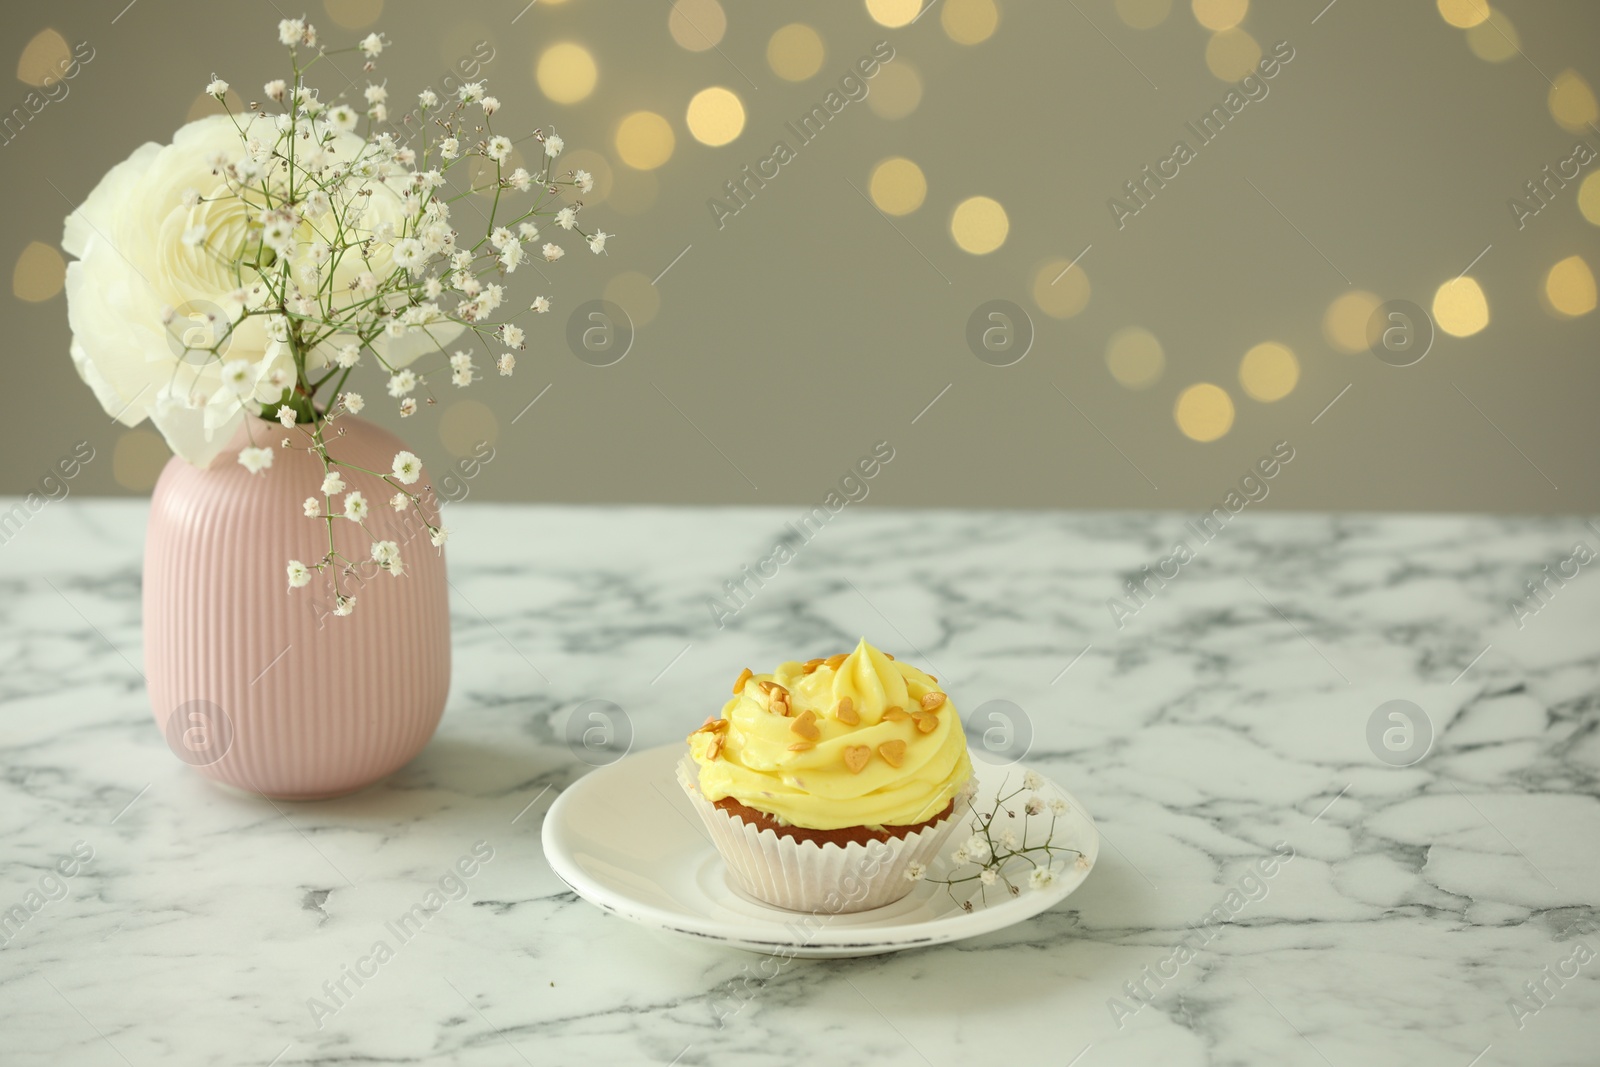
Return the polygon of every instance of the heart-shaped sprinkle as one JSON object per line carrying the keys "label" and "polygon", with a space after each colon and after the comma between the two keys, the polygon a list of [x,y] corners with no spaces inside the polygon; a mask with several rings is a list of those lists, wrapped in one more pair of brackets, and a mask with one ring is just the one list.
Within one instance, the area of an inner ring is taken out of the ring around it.
{"label": "heart-shaped sprinkle", "polygon": [[935,691],[925,694],[921,699],[921,705],[924,710],[929,711],[934,711],[944,704],[946,697],[944,693]]}
{"label": "heart-shaped sprinkle", "polygon": [[878,752],[887,763],[896,768],[902,765],[907,747],[905,740],[895,739],[878,745]]}
{"label": "heart-shaped sprinkle", "polygon": [[911,717],[903,708],[896,706],[890,706],[884,712],[882,718],[887,721],[898,722],[907,721]]}
{"label": "heart-shaped sprinkle", "polygon": [[790,731],[803,739],[814,742],[820,739],[821,733],[819,728],[816,724],[816,716],[814,711],[808,709],[804,712],[791,723]]}
{"label": "heart-shaped sprinkle", "polygon": [[843,750],[844,761],[852,773],[860,773],[865,767],[871,758],[871,749],[864,745],[846,746]]}
{"label": "heart-shaped sprinkle", "polygon": [[735,694],[742,694],[747,682],[753,677],[753,673],[749,668],[745,668],[741,672],[734,684],[732,692]]}
{"label": "heart-shaped sprinkle", "polygon": [[848,654],[842,653],[827,658],[824,662],[830,669],[837,670],[843,663],[848,658]]}
{"label": "heart-shaped sprinkle", "polygon": [[937,726],[939,721],[937,715],[927,712],[919,712],[914,715],[914,718],[917,730],[921,733],[928,733],[933,731]]}
{"label": "heart-shaped sprinkle", "polygon": [[859,713],[855,710],[852,699],[848,697],[843,697],[835,711],[835,718],[841,723],[852,726],[858,725],[860,721]]}

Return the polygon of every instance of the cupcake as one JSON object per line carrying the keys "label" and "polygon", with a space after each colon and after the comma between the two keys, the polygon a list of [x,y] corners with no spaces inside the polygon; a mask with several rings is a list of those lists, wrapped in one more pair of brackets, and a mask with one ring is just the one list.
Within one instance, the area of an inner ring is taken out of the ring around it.
{"label": "cupcake", "polygon": [[930,865],[959,819],[956,809],[973,774],[959,714],[934,677],[871,646],[863,639],[851,653],[779,665],[771,675],[742,670],[722,711],[689,736],[689,752],[679,766],[679,778],[741,889],[750,897],[785,909],[833,914],[879,907],[905,896],[914,886],[909,871]]}

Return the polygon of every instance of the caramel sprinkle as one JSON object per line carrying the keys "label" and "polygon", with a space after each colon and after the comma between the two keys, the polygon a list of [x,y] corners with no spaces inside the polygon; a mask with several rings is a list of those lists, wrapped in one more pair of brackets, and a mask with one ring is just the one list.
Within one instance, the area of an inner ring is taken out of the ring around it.
{"label": "caramel sprinkle", "polygon": [[903,762],[907,748],[905,740],[896,739],[882,743],[878,747],[878,751],[881,757],[892,767],[899,768]]}
{"label": "caramel sprinkle", "polygon": [[925,711],[934,711],[944,704],[947,696],[941,692],[929,692],[922,697],[920,702],[922,707]]}
{"label": "caramel sprinkle", "polygon": [[841,653],[829,657],[824,661],[830,669],[837,670],[849,656],[845,653]]}
{"label": "caramel sprinkle", "polygon": [[788,745],[788,751],[794,752],[801,752],[813,749],[816,745],[811,741],[799,741]]}
{"label": "caramel sprinkle", "polygon": [[882,718],[887,721],[900,722],[909,720],[911,717],[904,709],[898,706],[892,706],[884,710]]}
{"label": "caramel sprinkle", "polygon": [[815,742],[820,739],[821,733],[817,725],[815,711],[807,710],[792,722],[790,728],[791,732],[808,741]]}
{"label": "caramel sprinkle", "polygon": [[844,746],[843,753],[844,761],[851,772],[858,774],[865,768],[871,757],[871,749],[864,745]]}
{"label": "caramel sprinkle", "polygon": [[715,735],[706,750],[706,759],[713,760],[717,759],[723,747],[724,741],[723,737],[720,733]]}
{"label": "caramel sprinkle", "polygon": [[711,717],[706,720],[694,733],[722,733],[728,728],[728,722],[726,719]]}
{"label": "caramel sprinkle", "polygon": [[860,721],[859,713],[854,708],[852,699],[848,697],[842,697],[835,711],[835,718],[840,722],[850,726],[858,725]]}
{"label": "caramel sprinkle", "polygon": [[938,726],[938,716],[929,712],[919,712],[912,716],[915,722],[917,730],[921,733],[930,733]]}
{"label": "caramel sprinkle", "polygon": [[803,672],[808,675],[817,670],[825,661],[820,658],[809,660],[803,665]]}
{"label": "caramel sprinkle", "polygon": [[735,694],[742,694],[748,681],[753,677],[753,673],[749,668],[745,668],[741,672],[735,682],[732,691]]}

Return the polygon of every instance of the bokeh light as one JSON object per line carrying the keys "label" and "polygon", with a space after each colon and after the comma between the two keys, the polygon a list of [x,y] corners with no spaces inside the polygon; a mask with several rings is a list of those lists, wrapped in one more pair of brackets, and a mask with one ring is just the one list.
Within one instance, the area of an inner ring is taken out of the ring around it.
{"label": "bokeh light", "polygon": [[902,118],[914,111],[920,103],[922,92],[922,81],[916,69],[906,60],[897,57],[892,63],[881,68],[871,84],[871,89],[866,101],[870,109],[881,118],[890,119]]}
{"label": "bokeh light", "polygon": [[1503,62],[1517,55],[1520,48],[1520,37],[1508,17],[1498,9],[1492,8],[1486,19],[1469,29],[1466,35],[1469,48],[1480,58],[1490,62]]}
{"label": "bokeh light", "polygon": [[1360,290],[1353,290],[1342,294],[1330,303],[1323,317],[1323,333],[1329,344],[1338,351],[1348,354],[1360,354],[1368,351],[1367,326],[1372,315],[1383,302],[1376,294]]}
{"label": "bokeh light", "polygon": [[384,0],[324,0],[324,7],[331,21],[345,29],[361,29],[372,25],[382,14],[384,7]]}
{"label": "bokeh light", "polygon": [[1439,287],[1433,299],[1432,314],[1435,322],[1443,332],[1456,337],[1468,337],[1482,331],[1489,322],[1489,309],[1485,294],[1476,280],[1469,276],[1463,276]]}
{"label": "bokeh light", "polygon": [[888,28],[897,28],[908,24],[919,15],[923,0],[864,0],[869,14],[876,22]]}
{"label": "bokeh light", "polygon": [[1192,9],[1194,16],[1201,26],[1213,31],[1221,31],[1231,29],[1239,25],[1244,19],[1248,11],[1249,0],[1192,0]]}
{"label": "bokeh light", "polygon": [[438,431],[440,441],[448,452],[458,457],[476,454],[482,444],[494,445],[499,438],[499,422],[492,409],[480,401],[465,399],[446,404],[439,418]]}
{"label": "bokeh light", "polygon": [[1559,125],[1571,132],[1583,132],[1600,118],[1600,110],[1594,93],[1586,81],[1574,71],[1569,69],[1558,74],[1548,94],[1548,105],[1552,116]]}
{"label": "bokeh light", "polygon": [[72,62],[71,48],[59,32],[52,28],[47,28],[37,33],[24,47],[20,55],[17,68],[17,78],[24,83],[33,86],[43,86],[61,79],[63,72]]}
{"label": "bokeh light", "polygon": [[1580,185],[1578,193],[1578,202],[1580,210],[1586,220],[1595,225],[1600,226],[1600,170],[1589,174]]}
{"label": "bokeh light", "polygon": [[1463,29],[1469,29],[1480,24],[1489,17],[1490,9],[1487,0],[1437,0],[1437,7],[1444,20],[1451,25]]}
{"label": "bokeh light", "polygon": [[637,111],[626,116],[618,126],[615,139],[618,155],[625,164],[638,170],[652,170],[661,166],[671,158],[675,147],[675,136],[669,123],[661,115],[648,111]]}
{"label": "bokeh light", "polygon": [[1585,260],[1576,254],[1556,263],[1547,274],[1544,285],[1544,296],[1553,310],[1566,317],[1577,317],[1592,312],[1596,308],[1597,291],[1595,277]]}
{"label": "bokeh light", "polygon": [[1239,369],[1239,379],[1244,392],[1253,399],[1263,402],[1274,402],[1292,393],[1299,379],[1299,363],[1292,350],[1282,344],[1268,341],[1258,344],[1249,349],[1241,361]]}
{"label": "bokeh light", "polygon": [[1157,337],[1148,330],[1137,326],[1130,326],[1116,332],[1109,339],[1105,353],[1105,362],[1111,374],[1119,384],[1131,389],[1144,389],[1158,382],[1164,371],[1164,351]]}
{"label": "bokeh light", "polygon": [[952,214],[950,229],[956,244],[965,251],[978,255],[990,253],[1003,245],[1009,232],[1009,220],[1003,207],[997,200],[984,196],[973,196],[959,203]]}
{"label": "bokeh light", "polygon": [[130,429],[119,436],[113,448],[112,465],[113,478],[121,487],[135,491],[146,491],[154,486],[171,455],[170,450],[161,435],[147,429]]}
{"label": "bokeh light", "polygon": [[779,77],[792,82],[803,81],[815,75],[824,63],[826,51],[822,37],[811,27],[802,23],[792,23],[778,29],[769,40],[766,53],[769,66]]}
{"label": "bokeh light", "polygon": [[1174,406],[1174,419],[1181,432],[1193,440],[1203,443],[1218,440],[1231,429],[1235,413],[1232,399],[1224,389],[1212,383],[1200,382],[1186,388],[1179,395]]}
{"label": "bokeh light", "polygon": [[1158,26],[1169,16],[1173,0],[1116,0],[1115,8],[1118,15],[1125,25],[1135,29],[1149,29]]}
{"label": "bokeh light", "polygon": [[586,99],[594,90],[597,80],[597,68],[594,58],[587,49],[573,42],[561,42],[547,48],[539,57],[536,68],[536,79],[541,90],[547,98],[558,103],[575,103]]}
{"label": "bokeh light", "polygon": [[644,325],[654,320],[661,305],[660,291],[645,274],[635,271],[626,271],[611,279],[604,288],[604,298],[622,307],[636,327]]}
{"label": "bokeh light", "polygon": [[889,157],[878,163],[870,174],[869,191],[874,203],[887,214],[897,216],[909,214],[922,205],[928,189],[923,171],[914,161],[901,157]]}
{"label": "bokeh light", "polygon": [[941,26],[948,37],[957,44],[974,45],[988,39],[997,29],[1000,15],[994,0],[944,0],[940,13]]}
{"label": "bokeh light", "polygon": [[726,32],[727,18],[724,10],[718,0],[673,0],[668,17],[669,32],[676,43],[688,51],[699,52],[708,50],[719,44]]}
{"label": "bokeh light", "polygon": [[1236,82],[1255,71],[1262,55],[1260,46],[1250,34],[1243,30],[1235,28],[1214,33],[1207,44],[1205,58],[1208,69],[1218,78],[1227,82]]}
{"label": "bokeh light", "polygon": [[744,128],[746,116],[744,106],[737,94],[722,86],[712,86],[698,92],[691,99],[686,112],[686,125],[697,141],[712,147],[725,145],[736,139]]}
{"label": "bokeh light", "polygon": [[66,265],[61,254],[53,247],[38,241],[32,241],[23,249],[14,266],[12,286],[14,295],[23,301],[36,303],[50,299],[63,289]]}
{"label": "bokeh light", "polygon": [[1035,274],[1032,289],[1033,299],[1042,312],[1054,318],[1067,319],[1079,313],[1088,304],[1091,293],[1091,285],[1087,274],[1081,264],[1073,264],[1070,259],[1059,258],[1047,261]]}

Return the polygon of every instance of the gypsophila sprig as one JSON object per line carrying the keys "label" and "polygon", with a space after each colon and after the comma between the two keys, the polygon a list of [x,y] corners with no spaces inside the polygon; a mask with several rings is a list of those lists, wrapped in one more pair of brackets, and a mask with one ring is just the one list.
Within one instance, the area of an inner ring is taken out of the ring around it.
{"label": "gypsophila sprig", "polygon": [[[175,265],[153,281],[130,261],[120,265],[86,238],[104,227],[105,212],[125,209],[110,176],[68,221],[66,246],[93,270],[98,288],[160,293],[174,306],[153,305],[158,344],[137,351],[126,339],[145,335],[144,329],[75,329],[74,359],[108,411],[129,426],[152,417],[177,455],[199,466],[208,465],[243,423],[251,438],[237,459],[251,474],[269,475],[275,448],[301,449],[318,457],[325,477],[301,510],[327,530],[322,558],[284,563],[290,588],[304,588],[318,574],[330,580],[337,616],[354,610],[349,587],[381,571],[404,574],[398,546],[367,530],[369,507],[386,498],[438,547],[447,535],[416,456],[401,451],[390,470],[367,470],[336,458],[327,447],[343,433],[338,420],[362,411],[364,394],[347,388],[351,374],[364,365],[404,418],[435,402],[435,387],[468,388],[487,379],[480,364],[508,377],[530,339],[514,319],[546,312],[550,298],[507,300],[507,279],[535,255],[556,264],[573,235],[599,254],[615,236],[581,225],[582,194],[593,188],[590,173],[556,168],[563,140],[548,128],[529,135],[533,168],[517,166],[517,142],[493,127],[503,107],[483,82],[470,82],[448,97],[424,89],[396,126],[388,123],[390,103],[401,91],[385,79],[347,85],[326,100],[307,77],[332,54],[354,54],[369,77],[392,42],[377,31],[344,48],[328,48],[305,17],[278,21],[277,39],[287,49],[292,77],[264,81],[262,100],[234,111],[228,82],[214,73],[203,89],[228,111],[187,125],[162,152],[164,172],[186,176],[178,188],[138,187],[144,204],[165,204],[159,255]],[[469,196],[485,201],[482,233],[462,234],[453,207]],[[386,486],[347,492],[341,471],[379,478]],[[361,528],[347,556],[334,541],[344,522]],[[537,218],[560,219],[543,242]]]}
{"label": "gypsophila sprig", "polygon": [[[982,813],[975,807],[970,790],[962,799],[971,813],[970,836],[956,845],[948,857],[952,867],[948,877],[931,879],[922,865],[913,863],[905,876],[912,881],[923,880],[944,885],[949,896],[968,912],[974,910],[971,896],[961,899],[956,897],[955,886],[977,882],[977,898],[986,905],[988,890],[1002,887],[1009,896],[1018,896],[1024,887],[1040,890],[1054,885],[1059,876],[1056,858],[1071,855],[1077,868],[1086,869],[1089,861],[1081,851],[1055,843],[1057,820],[1071,810],[1061,798],[1046,799],[1041,793],[1045,783],[1035,772],[1027,771],[1022,786],[1007,793],[1007,779],[1002,781],[991,809]],[[1049,823],[1038,829],[1032,820],[1048,811]]]}

